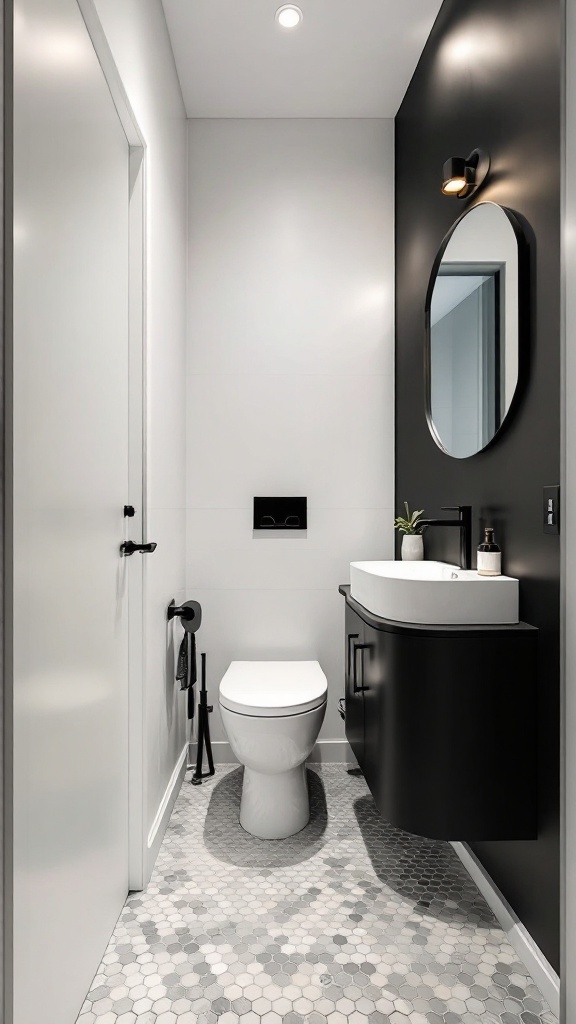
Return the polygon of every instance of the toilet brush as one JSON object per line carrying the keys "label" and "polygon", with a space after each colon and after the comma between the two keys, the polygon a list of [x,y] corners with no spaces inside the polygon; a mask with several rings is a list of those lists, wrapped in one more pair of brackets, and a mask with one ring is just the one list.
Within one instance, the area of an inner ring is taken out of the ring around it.
{"label": "toilet brush", "polygon": [[[213,710],[213,706],[208,704],[207,699],[206,676],[206,653],[201,653],[201,687],[199,695],[198,716],[198,735],[196,764],[191,781],[192,785],[200,785],[203,779],[212,777],[215,773],[210,737],[209,720],[209,715]],[[205,747],[208,764],[208,771],[203,773],[202,769],[204,754]]]}

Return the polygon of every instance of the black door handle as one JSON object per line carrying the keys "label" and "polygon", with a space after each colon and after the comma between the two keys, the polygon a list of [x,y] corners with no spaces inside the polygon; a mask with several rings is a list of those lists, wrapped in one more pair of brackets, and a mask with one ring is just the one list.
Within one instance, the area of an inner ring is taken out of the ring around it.
{"label": "black door handle", "polygon": [[357,685],[357,674],[356,670],[357,662],[357,655],[358,651],[362,651],[370,648],[371,645],[367,643],[358,644],[354,643],[353,646],[353,691],[355,694],[364,692],[367,688],[366,687]]}
{"label": "black door handle", "polygon": [[144,544],[139,544],[129,540],[124,542],[120,546],[120,553],[124,556],[129,556],[136,552],[147,553],[151,553],[155,551],[158,543],[152,542]]}

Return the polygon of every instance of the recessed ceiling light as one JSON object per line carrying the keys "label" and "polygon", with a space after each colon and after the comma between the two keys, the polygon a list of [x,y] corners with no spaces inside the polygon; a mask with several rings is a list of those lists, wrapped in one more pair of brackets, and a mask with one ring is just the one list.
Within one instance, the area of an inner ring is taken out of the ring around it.
{"label": "recessed ceiling light", "polygon": [[291,29],[297,27],[303,18],[303,14],[300,8],[291,4],[287,4],[280,7],[276,13],[276,21],[284,28]]}

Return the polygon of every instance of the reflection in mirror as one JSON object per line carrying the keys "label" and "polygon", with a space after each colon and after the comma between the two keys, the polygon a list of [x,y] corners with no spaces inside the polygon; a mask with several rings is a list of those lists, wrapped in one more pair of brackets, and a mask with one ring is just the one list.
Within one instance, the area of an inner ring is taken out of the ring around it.
{"label": "reflection in mirror", "polygon": [[472,208],[456,225],[449,237],[433,276],[428,307],[428,376],[429,380],[428,413],[434,438],[447,453],[457,458],[466,458],[483,449],[496,435],[510,407],[518,381],[518,303],[519,277],[517,229],[513,225],[511,213],[491,203],[482,203]]}

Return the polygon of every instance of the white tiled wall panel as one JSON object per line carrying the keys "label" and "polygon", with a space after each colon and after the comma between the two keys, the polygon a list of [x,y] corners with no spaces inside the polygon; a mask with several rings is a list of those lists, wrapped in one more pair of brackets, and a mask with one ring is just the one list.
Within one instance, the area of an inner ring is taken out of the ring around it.
{"label": "white tiled wall panel", "polygon": [[189,450],[187,487],[189,507],[246,507],[255,495],[307,494],[310,505],[322,507],[385,507],[392,504],[389,481],[392,476],[393,454],[392,444],[393,414],[391,404],[392,376],[296,374],[267,375],[245,374],[191,374],[188,379],[188,428]]}
{"label": "white tiled wall panel", "polygon": [[[393,556],[393,122],[384,120],[273,120],[189,121],[188,361],[187,368],[187,594],[201,601],[205,613],[198,647],[208,653],[209,683],[215,704],[219,682],[231,659],[318,658],[329,679],[329,707],[320,739],[338,739],[344,735],[336,704],[343,691],[343,602],[336,588],[348,580],[350,560]],[[307,533],[252,533],[252,497],[266,495],[308,495],[309,519]],[[217,739],[225,738],[216,715],[212,732]]]}

